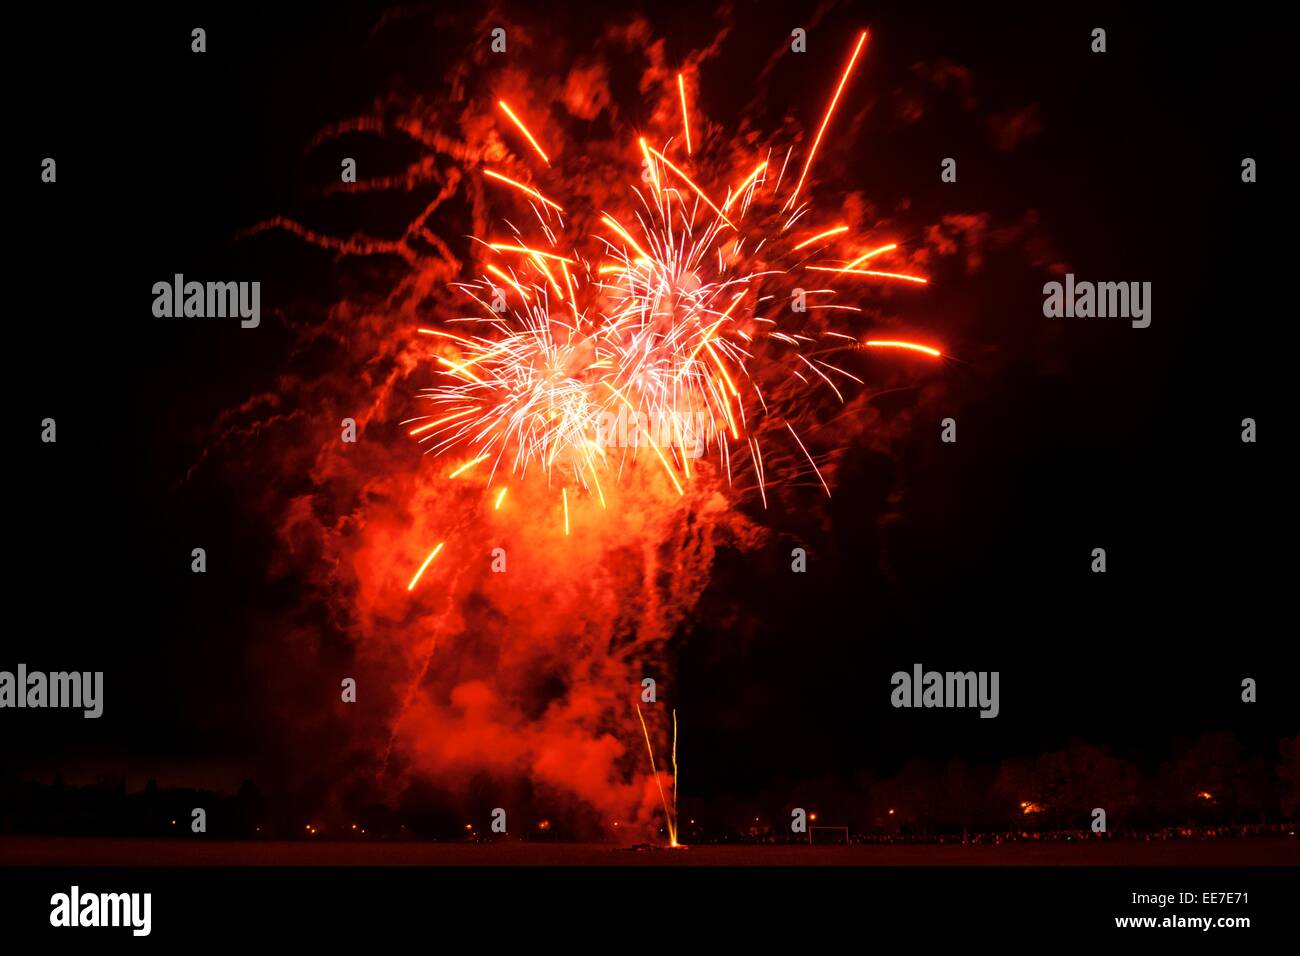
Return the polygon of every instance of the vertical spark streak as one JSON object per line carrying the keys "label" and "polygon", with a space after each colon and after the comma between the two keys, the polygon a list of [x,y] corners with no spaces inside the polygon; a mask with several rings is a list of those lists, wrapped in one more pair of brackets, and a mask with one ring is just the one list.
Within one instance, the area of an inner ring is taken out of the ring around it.
{"label": "vertical spark streak", "polygon": [[864,29],[859,37],[853,53],[832,99],[822,123],[812,145],[802,173],[794,190],[783,208],[788,209],[793,207],[811,166],[820,142],[827,127],[839,98],[849,77],[860,52],[867,38],[868,32]]}
{"label": "vertical spark streak", "polygon": [[689,119],[686,102],[686,98],[682,74],[679,71],[677,78],[681,103],[684,129],[688,156],[692,155],[692,148]]}
{"label": "vertical spark streak", "polygon": [[[678,815],[678,804],[679,774],[677,758],[677,717],[675,707],[672,711],[673,723],[672,754],[673,776],[673,817],[676,822]],[[671,845],[675,847],[680,845],[677,840],[675,824],[672,836]]]}
{"label": "vertical spark streak", "polygon": [[656,767],[653,750],[645,720],[638,703],[636,709],[646,743],[652,771],[665,813],[667,827],[670,838],[670,845],[677,846],[677,832],[675,816],[670,810]]}
{"label": "vertical spark streak", "polygon": [[569,510],[567,500],[567,487],[562,488],[562,495],[564,514],[564,532],[567,537],[570,533],[569,516]]}

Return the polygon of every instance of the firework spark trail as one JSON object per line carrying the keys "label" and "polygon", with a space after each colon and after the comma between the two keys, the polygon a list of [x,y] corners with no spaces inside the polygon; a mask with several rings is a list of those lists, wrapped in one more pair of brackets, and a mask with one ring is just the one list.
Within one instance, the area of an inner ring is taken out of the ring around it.
{"label": "firework spark trail", "polygon": [[678,73],[677,79],[682,109],[683,126],[688,157],[692,154],[692,149],[689,118],[686,101],[686,97],[683,78],[681,73]]}
{"label": "firework spark trail", "polygon": [[826,230],[792,247],[795,251],[799,250],[811,244],[827,237],[848,231],[849,227],[846,224]]}
{"label": "firework spark trail", "polygon": [[937,349],[919,344],[903,341],[879,340],[867,340],[862,344],[868,347],[879,348],[895,348],[915,351],[935,357],[941,357],[942,353]]}
{"label": "firework spark trail", "polygon": [[440,542],[428,555],[415,574],[408,585],[407,590],[409,591],[413,590],[429,565],[443,548],[445,542]]}
{"label": "firework spark trail", "polygon": [[[675,832],[678,818],[678,798],[680,779],[677,757],[677,741],[678,737],[676,708],[672,712],[673,727],[672,744],[673,788],[673,808],[674,830]],[[674,845],[677,845],[676,837],[674,833]]]}
{"label": "firework spark trail", "polygon": [[677,788],[676,783],[676,712],[673,710],[673,723],[674,727],[672,747],[672,759],[674,767],[673,804],[671,810],[656,765],[653,747],[644,716],[638,703],[636,710],[644,736],[650,763],[652,775],[657,786],[663,808],[671,847],[680,847],[677,834],[676,801]]}
{"label": "firework spark trail", "polygon": [[788,209],[793,207],[810,170],[818,148],[838,102],[868,35],[864,29],[858,37],[857,43],[829,105],[821,125],[810,149],[802,172],[797,184],[783,208]]}
{"label": "firework spark trail", "polygon": [[550,165],[550,160],[527,127],[511,109],[504,100],[499,100],[498,105],[507,116],[523,134],[534,149],[548,166]]}

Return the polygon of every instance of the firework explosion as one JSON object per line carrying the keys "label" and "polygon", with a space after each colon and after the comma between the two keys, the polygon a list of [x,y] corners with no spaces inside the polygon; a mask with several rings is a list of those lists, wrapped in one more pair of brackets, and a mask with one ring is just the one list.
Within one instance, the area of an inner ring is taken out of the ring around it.
{"label": "firework explosion", "polygon": [[[579,490],[607,507],[602,481],[628,468],[628,447],[653,455],[679,497],[692,477],[691,459],[701,449],[715,449],[718,469],[734,488],[733,458],[747,461],[765,504],[767,482],[760,436],[773,424],[784,427],[829,496],[829,487],[792,423],[793,412],[770,403],[768,384],[793,377],[808,387],[826,387],[843,403],[842,388],[863,380],[826,357],[855,348],[900,348],[939,358],[939,350],[914,342],[860,337],[797,319],[819,311],[861,312],[835,283],[854,278],[926,284],[924,276],[864,268],[898,250],[895,242],[864,244],[846,225],[805,227],[818,216],[813,203],[800,197],[817,152],[868,38],[860,33],[799,174],[782,201],[781,187],[794,147],[774,170],[771,149],[735,182],[706,191],[690,173],[714,187],[727,174],[691,148],[689,107],[682,73],[676,76],[681,106],[681,137],[664,142],[663,150],[679,149],[678,164],[641,136],[630,147],[639,150],[641,181],[628,184],[628,208],[612,213],[582,199],[588,218],[597,216],[602,232],[569,241],[564,206],[535,187],[488,168],[481,171],[487,182],[512,190],[536,223],[528,231],[503,222],[513,234],[505,241],[477,239],[486,259],[480,280],[456,286],[482,310],[455,320],[463,331],[418,329],[441,342],[436,357],[446,381],[424,393],[432,409],[410,433],[436,453],[468,452],[450,479],[482,464],[490,490],[496,477],[525,477],[531,465],[557,484],[566,533]],[[553,165],[535,136],[504,100],[498,108],[549,171]],[[509,490],[503,485],[492,497],[497,509]],[[567,193],[574,185],[554,176]]]}
{"label": "firework explosion", "polygon": [[[667,68],[656,45],[644,83],[658,102],[650,122],[622,137],[581,145],[577,170],[564,169],[575,147],[551,127],[523,79],[502,81],[502,95],[466,103],[459,137],[432,131],[428,118],[365,117],[326,129],[316,142],[395,129],[457,163],[436,198],[398,240],[338,239],[280,217],[250,231],[281,229],[342,255],[396,255],[412,268],[382,308],[369,313],[340,303],[331,319],[349,323],[352,348],[374,350],[360,382],[331,381],[367,409],[362,425],[402,421],[401,441],[366,443],[346,460],[329,448],[310,466],[314,491],[298,499],[281,526],[291,557],[348,643],[364,684],[393,689],[363,729],[351,728],[375,756],[375,780],[386,793],[430,782],[465,816],[480,812],[485,788],[567,822],[570,832],[606,838],[660,830],[676,845],[676,713],[635,704],[643,675],[665,676],[664,645],[686,624],[720,547],[753,549],[766,535],[743,507],[751,500],[766,509],[774,482],[831,495],[834,478],[802,427],[866,382],[852,361],[869,349],[932,362],[942,355],[932,344],[864,333],[861,299],[883,285],[919,292],[928,279],[908,268],[901,241],[829,217],[815,204],[817,156],[837,147],[835,120],[869,46],[866,30],[849,39],[812,139],[762,144],[754,134],[732,138],[692,107],[695,71]],[[459,193],[474,210],[473,266],[454,257],[432,214]],[[400,178],[357,183],[359,192],[434,178],[427,163]],[[600,84],[600,68],[580,65],[568,79]],[[392,415],[418,391],[420,415]],[[625,43],[645,37],[642,25],[621,31]],[[670,774],[655,753],[672,753]]]}

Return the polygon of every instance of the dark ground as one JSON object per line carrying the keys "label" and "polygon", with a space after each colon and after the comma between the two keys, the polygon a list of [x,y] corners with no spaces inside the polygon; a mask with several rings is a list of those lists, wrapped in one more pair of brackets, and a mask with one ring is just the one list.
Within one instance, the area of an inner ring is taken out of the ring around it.
{"label": "dark ground", "polygon": [[629,850],[601,844],[543,844],[515,842],[498,844],[253,842],[7,837],[0,839],[0,861],[7,865],[68,866],[685,866],[762,867],[809,866],[1300,866],[1300,839],[1121,842],[1082,844],[1063,842],[1015,843],[998,846],[923,845],[851,846],[698,846],[679,849]]}

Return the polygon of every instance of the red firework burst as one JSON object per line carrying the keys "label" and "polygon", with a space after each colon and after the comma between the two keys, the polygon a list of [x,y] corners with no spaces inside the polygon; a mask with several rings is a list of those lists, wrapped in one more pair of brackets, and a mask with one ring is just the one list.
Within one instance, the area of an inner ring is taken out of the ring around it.
{"label": "red firework burst", "polygon": [[[707,462],[691,460],[707,450],[730,487],[736,458],[747,460],[765,505],[768,483],[760,434],[772,423],[805,458],[828,496],[830,489],[794,425],[769,393],[770,383],[795,381],[805,388],[827,388],[842,403],[844,388],[863,379],[826,359],[850,349],[902,349],[939,359],[940,349],[906,340],[860,338],[809,319],[808,312],[859,312],[842,285],[859,279],[925,285],[925,276],[862,267],[897,252],[897,243],[852,234],[849,225],[812,225],[818,210],[801,192],[868,38],[860,32],[793,186],[781,191],[793,146],[775,168],[771,147],[747,170],[729,171],[692,145],[690,111],[683,76],[676,74],[683,135],[671,135],[657,148],[643,135],[627,145],[628,166],[639,169],[618,209],[604,208],[584,187],[592,178],[565,179],[519,114],[501,99],[498,110],[543,163],[533,175],[548,181],[532,185],[490,168],[480,170],[485,182],[509,191],[532,216],[522,228],[504,218],[501,236],[475,239],[483,255],[478,278],[455,285],[476,307],[443,328],[418,329],[435,340],[441,382],[423,391],[431,411],[406,423],[432,453],[463,455],[449,479],[482,465],[495,510],[500,508],[508,481],[539,468],[557,488],[567,535],[570,509],[584,495],[606,508],[605,486],[643,458],[660,468],[678,496]],[[576,208],[600,228],[589,233],[570,228],[565,207]],[[440,548],[438,544],[411,581],[412,589]],[[626,170],[609,170],[610,181]]]}

